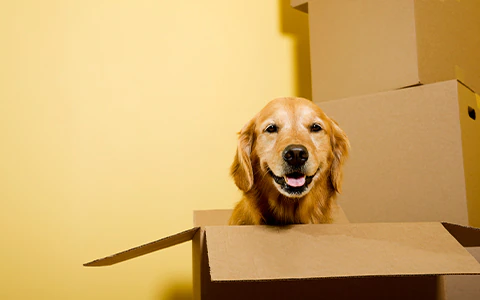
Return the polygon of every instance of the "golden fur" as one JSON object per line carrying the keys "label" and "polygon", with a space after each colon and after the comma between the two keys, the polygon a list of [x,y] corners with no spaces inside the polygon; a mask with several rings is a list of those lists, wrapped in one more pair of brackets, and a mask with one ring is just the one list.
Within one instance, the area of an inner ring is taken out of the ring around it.
{"label": "golden fur", "polygon": [[[348,155],[349,143],[347,136],[335,121],[326,116],[321,109],[312,102],[302,98],[280,98],[270,102],[251,120],[243,128],[239,134],[237,152],[231,167],[231,174],[237,186],[243,193],[243,197],[235,207],[229,222],[232,225],[253,225],[268,224],[273,225],[331,223],[331,209],[337,194],[340,190],[342,178],[342,167]],[[282,154],[288,145],[301,145],[308,150],[308,158],[297,174],[312,181],[308,184],[295,188],[288,185],[293,175],[286,174],[292,169]]]}

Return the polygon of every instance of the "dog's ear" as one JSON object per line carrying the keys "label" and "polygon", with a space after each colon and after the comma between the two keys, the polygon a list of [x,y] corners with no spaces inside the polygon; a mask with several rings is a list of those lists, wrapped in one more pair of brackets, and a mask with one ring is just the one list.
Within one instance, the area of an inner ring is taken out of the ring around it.
{"label": "dog's ear", "polygon": [[339,194],[341,191],[341,185],[343,177],[343,166],[348,156],[349,152],[350,144],[347,136],[344,131],[340,128],[335,120],[331,119],[331,128],[330,137],[334,159],[331,165],[330,172],[330,179],[333,187]]}
{"label": "dog's ear", "polygon": [[253,173],[251,159],[250,157],[253,145],[254,136],[255,118],[254,118],[245,125],[239,133],[237,149],[235,157],[231,167],[230,173],[233,178],[235,183],[240,190],[247,192],[252,188],[253,184]]}

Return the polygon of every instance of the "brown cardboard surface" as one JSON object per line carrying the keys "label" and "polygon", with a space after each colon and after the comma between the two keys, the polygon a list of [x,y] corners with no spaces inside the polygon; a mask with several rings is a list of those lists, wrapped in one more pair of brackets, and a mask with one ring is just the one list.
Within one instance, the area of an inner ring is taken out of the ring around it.
{"label": "brown cardboard surface", "polygon": [[[446,276],[446,299],[449,300],[453,299],[470,300],[478,300],[480,293],[480,277],[478,276],[458,275],[460,276]],[[477,259],[477,261],[480,261],[480,247],[472,247],[467,249],[471,255]]]}
{"label": "brown cardboard surface", "polygon": [[[445,221],[464,225],[468,224],[467,199],[472,185],[480,181],[480,176],[473,170],[478,164],[478,157],[471,157],[471,161],[467,167],[471,172],[468,180],[471,184],[466,184],[464,169],[464,151],[475,153],[479,149],[462,149],[462,134],[467,134],[471,137],[478,136],[479,132],[473,133],[459,121],[459,114],[467,115],[467,107],[459,100],[457,82],[454,80],[382,93],[318,103],[327,114],[338,122],[348,135],[351,143],[351,154],[345,168],[342,194],[337,199],[351,222],[392,222]],[[469,203],[479,201],[477,194],[473,192],[473,197]],[[467,138],[469,147],[474,146],[473,138]]]}
{"label": "brown cardboard surface", "polygon": [[444,228],[440,223],[374,223],[366,224],[297,225],[286,227],[250,226],[220,226],[206,227],[206,233],[211,279],[215,281],[261,280],[374,276],[457,274],[480,274],[480,265]]}
{"label": "brown cardboard surface", "polygon": [[[465,180],[469,222],[473,226],[480,227],[480,96],[470,89],[460,83],[458,88],[459,100],[459,112],[461,128],[462,149],[463,153]],[[474,110],[476,116],[475,120],[470,117],[468,113],[469,109]]]}
{"label": "brown cardboard surface", "polygon": [[224,225],[228,225],[228,221],[232,213],[233,209],[218,209],[216,210],[195,210],[193,219],[194,223],[194,226],[209,226]]}
{"label": "brown cardboard surface", "polygon": [[345,213],[341,207],[342,206],[337,205],[333,205],[332,208],[332,224],[343,224],[350,223]]}
{"label": "brown cardboard surface", "polygon": [[480,0],[457,0],[437,1],[415,0],[415,17],[417,38],[418,62],[419,76],[422,83],[430,83],[456,79],[455,66],[459,66],[464,74],[461,81],[475,90],[480,91]]}
{"label": "brown cardboard surface", "polygon": [[207,248],[205,238],[205,231],[204,226],[211,226],[228,225],[228,221],[232,213],[233,209],[218,209],[214,210],[198,210],[194,211],[193,218],[194,226],[202,226],[195,236],[192,242],[192,256],[193,278],[193,297],[195,300],[200,299],[213,299],[212,295],[210,294],[212,289],[212,284],[210,280],[210,276],[208,263]]}
{"label": "brown cardboard surface", "polygon": [[420,80],[418,76],[416,43],[415,38],[414,6],[412,0],[400,0],[390,1],[376,0],[356,1],[323,0],[308,2],[310,35],[312,82],[313,101],[323,101],[387,90],[417,84]]}
{"label": "brown cardboard surface", "polygon": [[[203,248],[202,246],[204,231],[200,226],[213,226],[228,225],[228,220],[232,212],[232,209],[220,209],[216,210],[200,210],[194,211],[194,228],[136,247],[117,253],[113,255],[95,260],[84,264],[84,266],[104,266],[111,265],[137,257],[182,243],[191,240],[196,236],[193,248],[194,258],[201,253]],[[348,223],[348,220],[340,206],[334,205],[332,217],[336,223]],[[199,270],[201,269],[199,264],[198,266]],[[198,235],[196,231],[200,231]]]}
{"label": "brown cardboard surface", "polygon": [[119,253],[84,264],[84,266],[106,266],[111,265],[128,260],[166,248],[191,240],[199,229],[200,228],[196,227],[191,229],[148,243]]}
{"label": "brown cardboard surface", "polygon": [[[356,1],[336,0],[291,0],[291,6],[309,13],[313,100],[319,102],[391,90],[421,83],[433,83],[457,78],[475,90],[480,90],[480,2],[476,0],[430,0],[395,0],[391,1],[375,0]],[[456,67],[461,71],[457,74]]]}
{"label": "brown cardboard surface", "polygon": [[[429,267],[429,271],[450,272],[455,274],[479,273],[479,265],[454,238],[466,245],[476,245],[480,230],[454,224],[426,223],[412,224],[324,224],[324,225],[294,225],[289,227],[269,227],[269,226],[214,226],[198,227],[86,264],[85,266],[107,266],[180,243],[192,239],[193,295],[194,299],[305,299],[318,297],[320,289],[322,297],[335,299],[444,299],[443,278],[434,274],[423,274]],[[266,267],[273,264],[278,269],[283,264],[285,267],[281,274],[285,275],[285,270],[293,269],[297,273],[300,269],[311,270],[312,265],[292,266],[291,256],[297,261],[300,256],[303,260],[313,260],[313,266],[318,265],[316,254],[322,256],[324,262],[327,258],[342,259],[335,264],[335,261],[328,259],[329,267],[344,270],[349,265],[350,277],[336,277],[308,278],[312,273],[307,272],[300,278],[284,280],[214,281],[209,263],[217,264],[216,271],[220,262],[221,268],[231,268],[236,271],[236,265],[245,258],[245,253],[239,256],[224,245],[232,245],[232,240],[242,245],[233,249],[237,251],[247,247],[252,254],[251,260],[257,264],[252,270],[259,266]],[[449,290],[446,291],[457,298],[448,299],[462,299],[468,295],[476,295],[475,285],[480,277],[457,275],[446,276]],[[195,211],[196,222],[210,224],[224,222],[229,215],[229,210]],[[268,236],[266,239],[255,234],[238,235],[238,230],[252,230]],[[392,259],[386,264],[375,267],[375,264],[368,265],[368,259],[379,261]],[[278,237],[285,240],[280,246],[272,243]],[[383,274],[369,276],[372,267]],[[361,256],[356,264],[350,264],[352,257]],[[280,260],[274,258],[280,254],[288,256],[288,259]],[[417,260],[424,254],[428,259],[417,264]],[[211,231],[207,252],[206,232]],[[217,255],[211,256],[213,251],[224,256],[219,260]],[[403,256],[398,256],[389,249],[402,252]],[[344,214],[339,206],[336,213]],[[334,256],[325,253],[329,248]],[[293,238],[283,233],[293,233]],[[460,282],[455,277],[466,278]],[[358,265],[368,270],[361,268],[356,272]],[[236,234],[228,234],[232,229]],[[406,247],[407,251],[401,251],[402,247]],[[221,232],[226,229],[227,236]],[[404,270],[409,269],[407,277]],[[348,253],[348,247],[354,252]],[[409,235],[415,236],[411,241]],[[410,269],[403,264],[411,265]],[[348,247],[343,246],[347,241]],[[267,253],[273,253],[273,257]]]}

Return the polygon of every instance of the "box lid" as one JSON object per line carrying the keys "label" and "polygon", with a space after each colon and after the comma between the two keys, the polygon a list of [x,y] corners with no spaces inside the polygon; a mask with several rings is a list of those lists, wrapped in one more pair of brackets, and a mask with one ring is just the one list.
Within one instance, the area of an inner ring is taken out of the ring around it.
{"label": "box lid", "polygon": [[192,239],[200,227],[195,227],[176,234],[162,238],[158,240],[145,244],[115,254],[83,264],[90,267],[95,266],[107,266],[115,264],[137,257],[141,256],[188,241],[192,240]]}
{"label": "box lid", "polygon": [[361,224],[297,225],[285,227],[253,226],[214,226],[205,228],[209,262],[212,281],[276,280],[314,278],[385,276],[463,274],[480,274],[480,265],[440,223],[365,223]]}

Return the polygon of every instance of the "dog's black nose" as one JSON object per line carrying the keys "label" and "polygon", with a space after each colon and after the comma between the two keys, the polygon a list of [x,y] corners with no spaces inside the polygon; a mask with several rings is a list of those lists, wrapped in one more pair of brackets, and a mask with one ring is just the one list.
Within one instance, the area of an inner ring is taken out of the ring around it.
{"label": "dog's black nose", "polygon": [[284,150],[282,155],[284,160],[289,164],[289,165],[299,167],[297,166],[302,166],[308,159],[309,155],[308,151],[304,146],[300,145],[293,144],[288,146],[287,146]]}

